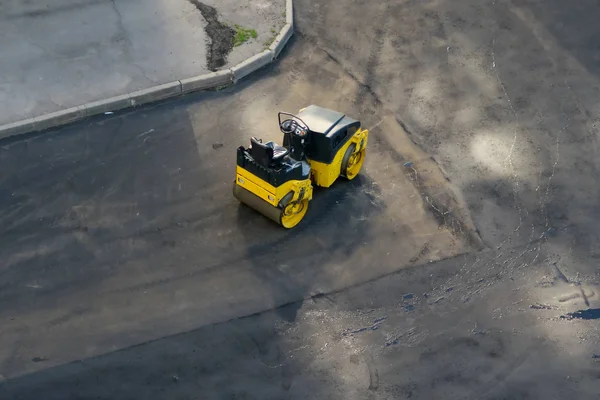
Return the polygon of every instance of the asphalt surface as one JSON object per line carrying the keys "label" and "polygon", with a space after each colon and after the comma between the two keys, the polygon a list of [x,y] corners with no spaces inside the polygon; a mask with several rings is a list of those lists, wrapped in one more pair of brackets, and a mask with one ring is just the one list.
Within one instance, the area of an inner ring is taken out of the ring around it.
{"label": "asphalt surface", "polygon": [[[0,7],[0,81],[0,125],[27,119],[96,101],[207,73],[211,71],[231,67],[262,51],[268,41],[273,39],[285,23],[285,0],[266,0],[246,2],[206,0],[202,2],[183,0],[168,1],[156,0],[133,0],[79,1],[57,0],[44,3],[14,0],[5,0]],[[257,31],[257,38],[251,38],[241,46],[232,47],[235,24]]]}
{"label": "asphalt surface", "polygon": [[[44,135],[1,143],[2,200],[0,300],[0,373],[3,378],[0,394],[8,398],[128,398],[277,399],[281,398],[398,399],[467,398],[480,399],[597,398],[600,391],[598,231],[597,132],[598,59],[593,56],[599,35],[593,23],[600,14],[598,5],[588,0],[571,6],[558,2],[411,2],[372,4],[305,1],[296,4],[298,34],[278,64],[232,89],[87,121]],[[373,130],[365,171],[359,180],[316,193],[305,224],[292,232],[283,232],[237,203],[230,196],[236,146],[254,136],[277,139],[276,111],[296,109],[311,102],[345,110]]]}

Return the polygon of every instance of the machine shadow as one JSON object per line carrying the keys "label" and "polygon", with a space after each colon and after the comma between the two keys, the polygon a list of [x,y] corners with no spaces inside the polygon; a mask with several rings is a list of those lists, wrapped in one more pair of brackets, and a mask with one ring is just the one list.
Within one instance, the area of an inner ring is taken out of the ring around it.
{"label": "machine shadow", "polygon": [[[372,221],[387,208],[378,198],[379,192],[365,189],[372,188],[372,179],[363,170],[352,182],[341,178],[328,188],[314,188],[313,199],[309,204],[309,209],[302,222],[293,229],[287,230],[243,204],[238,204],[237,217],[240,231],[247,244],[246,260],[251,264],[253,274],[268,286],[273,306],[277,308],[276,312],[286,321],[293,322],[305,299],[327,291],[328,280],[336,278],[327,273],[326,266],[333,264],[342,264],[362,249],[363,244],[369,241],[377,223]],[[293,292],[293,301],[288,300]]]}

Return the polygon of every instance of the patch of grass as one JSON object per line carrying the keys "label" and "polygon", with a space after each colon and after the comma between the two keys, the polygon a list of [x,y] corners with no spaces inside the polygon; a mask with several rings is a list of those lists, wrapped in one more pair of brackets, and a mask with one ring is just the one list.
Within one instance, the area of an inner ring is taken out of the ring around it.
{"label": "patch of grass", "polygon": [[251,28],[245,28],[241,26],[236,24],[234,27],[235,32],[233,40],[233,46],[236,47],[246,42],[251,38],[255,38],[258,36],[256,30]]}

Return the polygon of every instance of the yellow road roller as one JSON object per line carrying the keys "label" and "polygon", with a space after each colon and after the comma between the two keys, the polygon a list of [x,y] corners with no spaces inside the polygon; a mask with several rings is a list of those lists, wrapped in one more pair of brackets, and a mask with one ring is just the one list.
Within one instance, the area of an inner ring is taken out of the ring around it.
{"label": "yellow road roller", "polygon": [[361,128],[361,122],[340,112],[315,105],[311,105],[300,110],[297,115],[284,112],[278,112],[279,127],[284,136],[282,145],[270,141],[266,143],[255,137],[251,137],[249,147],[240,146],[237,150],[236,178],[233,187],[233,195],[241,202],[282,226],[289,229],[299,224],[307,213],[309,203],[313,195],[313,186],[330,187],[340,176],[351,181],[357,176],[364,163],[369,130]]}

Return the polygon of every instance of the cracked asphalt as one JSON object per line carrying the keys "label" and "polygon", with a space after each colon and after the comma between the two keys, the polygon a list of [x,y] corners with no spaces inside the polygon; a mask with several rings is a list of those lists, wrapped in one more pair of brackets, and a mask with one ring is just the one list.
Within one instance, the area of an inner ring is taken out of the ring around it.
{"label": "cracked asphalt", "polygon": [[[108,398],[297,399],[311,398],[360,399],[525,399],[558,398],[596,399],[600,391],[599,316],[600,300],[598,206],[597,106],[599,61],[596,56],[598,4],[587,0],[570,5],[556,1],[409,1],[368,4],[298,0],[296,7],[298,32],[278,63],[235,87],[86,121],[49,133],[0,143],[1,192],[0,269],[0,398],[21,399]],[[311,102],[339,109],[361,118],[373,137],[361,180],[316,193],[305,225],[294,232],[282,232],[266,220],[236,203],[229,194],[237,147],[254,135],[277,140],[276,111],[293,111]]]}

